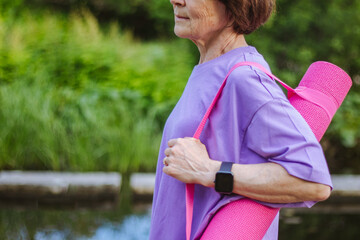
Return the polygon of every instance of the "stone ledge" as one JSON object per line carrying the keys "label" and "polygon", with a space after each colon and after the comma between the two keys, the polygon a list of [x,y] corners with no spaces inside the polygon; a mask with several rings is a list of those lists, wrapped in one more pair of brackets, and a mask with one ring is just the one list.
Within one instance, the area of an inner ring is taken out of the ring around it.
{"label": "stone ledge", "polygon": [[[6,201],[15,201],[28,200],[38,204],[39,202],[49,204],[65,204],[75,202],[89,203],[99,201],[116,202],[120,194],[121,180],[121,175],[117,173],[107,173],[103,172],[87,173],[47,172],[0,171],[0,203]],[[343,212],[360,212],[360,175],[332,175],[334,188],[330,198],[323,202],[317,204],[311,209],[301,209],[298,211],[325,212],[337,209]],[[133,196],[133,200],[139,202],[151,202],[155,185],[155,173],[136,173],[131,175],[130,180],[130,188]]]}
{"label": "stone ledge", "polygon": [[337,196],[339,196],[360,197],[360,176],[358,175],[337,175],[333,174],[335,175],[331,175],[334,187],[332,194],[332,195]]}
{"label": "stone ledge", "polygon": [[58,172],[47,172],[33,171],[29,172],[17,171],[0,171],[0,199],[25,199],[50,200],[60,199],[64,201],[79,200],[94,201],[107,199],[117,200],[120,191],[121,181],[121,176],[117,173],[104,173],[100,172],[92,173],[80,173]]}
{"label": "stone ledge", "polygon": [[136,173],[131,175],[130,180],[130,185],[132,192],[134,201],[143,201],[141,202],[148,201],[152,201],[153,191],[154,193],[155,181],[155,174],[151,173]]}

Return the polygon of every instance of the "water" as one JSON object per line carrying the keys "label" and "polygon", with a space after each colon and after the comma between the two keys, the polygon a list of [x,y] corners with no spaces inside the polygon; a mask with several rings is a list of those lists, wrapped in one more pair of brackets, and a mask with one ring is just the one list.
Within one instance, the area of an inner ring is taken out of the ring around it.
{"label": "water", "polygon": [[[0,210],[0,240],[7,240],[78,240],[144,240],[148,239],[150,224],[150,205],[137,208],[125,208],[106,211],[92,210],[56,210],[52,209],[44,210],[13,210],[15,209]],[[279,240],[303,240],[307,239],[326,240],[355,240],[360,239],[360,232],[359,228],[360,220],[360,214],[294,214],[285,216],[282,213],[280,223]]]}
{"label": "water", "polygon": [[72,233],[71,229],[67,229],[59,231],[55,229],[50,230],[39,230],[35,235],[34,239],[41,240],[59,240],[68,239],[89,240],[125,239],[130,240],[138,240],[147,239],[149,234],[150,226],[150,213],[144,214],[136,214],[127,216],[120,222],[113,222],[105,220],[95,229],[89,234],[75,234],[78,236],[74,237],[74,233]]}
{"label": "water", "polygon": [[140,208],[111,210],[107,211],[77,210],[56,210],[52,209],[48,210],[0,210],[0,240],[27,240],[29,239],[40,240],[110,240],[114,239],[121,240],[144,240],[148,239],[150,227],[150,206]]}
{"label": "water", "polygon": [[307,239],[316,240],[360,240],[360,214],[339,214],[335,213],[327,214],[311,214],[299,214],[292,216],[287,217],[283,217],[280,221],[279,240],[309,240]]}

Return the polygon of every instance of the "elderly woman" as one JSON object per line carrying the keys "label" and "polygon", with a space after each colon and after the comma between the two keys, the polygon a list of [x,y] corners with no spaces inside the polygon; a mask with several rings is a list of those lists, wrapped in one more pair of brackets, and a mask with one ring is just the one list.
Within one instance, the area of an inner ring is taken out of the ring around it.
{"label": "elderly woman", "polygon": [[[275,0],[170,0],[174,10],[175,20],[175,33],[178,37],[187,38],[195,43],[200,53],[199,64],[195,66],[186,86],[182,96],[169,117],[164,128],[157,168],[156,183],[153,202],[150,240],[185,240],[186,211],[185,200],[185,183],[195,183],[194,213],[191,234],[191,239],[202,239],[204,232],[208,231],[215,216],[227,205],[245,198],[249,198],[268,207],[311,207],[315,202],[327,199],[331,189],[331,180],[322,149],[306,122],[290,104],[278,85],[263,72],[250,66],[239,67],[230,74],[220,99],[213,111],[200,139],[191,138],[229,70],[238,62],[250,61],[260,64],[269,70],[269,66],[255,48],[247,45],[244,35],[252,32],[267,21],[275,6]],[[232,172],[233,182],[216,183],[215,177],[221,166]],[[272,223],[263,239],[277,239],[278,215]],[[225,236],[228,231],[236,231],[233,225],[220,230]],[[220,184],[218,189],[214,189],[215,184]]]}

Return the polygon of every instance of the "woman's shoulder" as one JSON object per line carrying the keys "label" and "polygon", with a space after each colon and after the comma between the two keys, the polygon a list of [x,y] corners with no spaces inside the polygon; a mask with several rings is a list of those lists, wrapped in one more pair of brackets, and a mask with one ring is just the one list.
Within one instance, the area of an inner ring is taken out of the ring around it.
{"label": "woman's shoulder", "polygon": [[[224,96],[231,98],[229,101],[241,103],[241,109],[253,114],[264,105],[276,99],[280,99],[284,101],[288,101],[284,93],[278,84],[263,71],[256,67],[251,65],[246,65],[244,66],[240,66],[233,70],[228,77],[226,85],[224,89]],[[254,62],[260,65],[269,72],[271,72],[269,66],[262,56],[254,55],[256,56],[248,56],[244,59],[239,59],[238,62],[234,61],[229,67],[230,70],[233,67],[239,62]]]}
{"label": "woman's shoulder", "polygon": [[[240,92],[239,93],[247,95],[253,95],[253,97],[262,97],[269,98],[269,100],[279,98],[286,98],[282,90],[275,80],[270,77],[265,72],[254,66],[250,65],[246,65],[244,66],[240,66],[231,72],[228,78],[227,83],[228,87],[235,89]],[[266,62],[263,63],[255,62],[261,65],[270,72],[270,70]]]}

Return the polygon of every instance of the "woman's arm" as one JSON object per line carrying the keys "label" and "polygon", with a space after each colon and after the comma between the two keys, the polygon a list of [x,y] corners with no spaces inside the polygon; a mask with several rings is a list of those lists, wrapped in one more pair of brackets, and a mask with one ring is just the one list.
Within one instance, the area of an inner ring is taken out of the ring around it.
{"label": "woman's arm", "polygon": [[[331,190],[329,186],[300,179],[290,175],[281,165],[271,162],[259,164],[234,164],[232,170],[234,177],[234,187],[233,192],[256,200],[272,203],[288,203],[310,201],[322,201],[327,199],[330,195]],[[168,142],[169,147],[165,151],[166,158],[164,160],[164,165],[163,172],[185,183],[193,183],[200,184],[207,187],[214,187],[215,174],[220,168],[221,162],[210,159],[207,153],[206,148],[199,140],[192,138],[181,138],[177,139],[173,139]]]}
{"label": "woman's arm", "polygon": [[[252,164],[248,165],[238,164],[234,164],[232,170],[234,177],[234,188],[233,192],[250,198],[266,202],[275,203],[287,203],[309,201],[322,201],[327,199],[330,195],[330,187],[322,184],[305,181],[290,175],[288,173],[281,165],[274,163],[265,163],[261,164]],[[214,164],[214,171],[216,171],[220,168],[220,164],[218,162]],[[208,180],[207,185],[209,186],[215,185]],[[215,165],[219,165],[216,170]]]}

